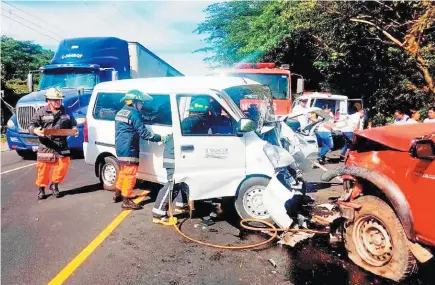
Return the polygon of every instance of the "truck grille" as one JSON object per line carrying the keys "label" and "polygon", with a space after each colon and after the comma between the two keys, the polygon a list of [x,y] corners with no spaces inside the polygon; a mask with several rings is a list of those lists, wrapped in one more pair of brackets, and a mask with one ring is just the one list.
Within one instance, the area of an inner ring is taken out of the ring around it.
{"label": "truck grille", "polygon": [[28,132],[28,128],[30,124],[30,122],[32,118],[39,108],[43,107],[43,105],[38,105],[40,106],[18,106],[17,109],[17,118],[18,124],[20,131],[24,132]]}

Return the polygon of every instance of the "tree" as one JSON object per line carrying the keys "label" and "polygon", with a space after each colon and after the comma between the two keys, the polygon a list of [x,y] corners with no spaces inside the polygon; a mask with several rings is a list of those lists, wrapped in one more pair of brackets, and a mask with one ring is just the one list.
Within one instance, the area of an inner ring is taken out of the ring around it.
{"label": "tree", "polygon": [[2,73],[1,80],[2,88],[9,89],[16,94],[24,94],[27,90],[25,81],[27,77],[27,73],[32,70],[36,70],[41,66],[49,63],[54,54],[53,51],[44,49],[39,45],[35,44],[30,41],[18,41],[3,35],[1,38],[2,58],[1,62],[2,66]]}
{"label": "tree", "polygon": [[[372,106],[374,111],[386,114],[398,106],[422,108],[433,101],[429,78],[434,71],[435,61],[433,45],[434,41],[433,28],[433,4],[426,2],[401,2],[385,3],[378,1],[365,2],[275,1],[252,6],[249,11],[249,17],[239,17],[242,12],[235,8],[239,2],[219,3],[214,5],[212,10],[207,10],[208,16],[206,21],[198,26],[197,33],[209,34],[207,50],[214,50],[216,56],[208,58],[215,66],[224,65],[247,58],[251,60],[270,60],[279,63],[290,63],[292,71],[302,74],[309,79],[307,88],[343,94],[353,97],[364,97],[366,105]],[[400,47],[384,35],[383,30],[406,43]],[[354,20],[373,22],[377,27]],[[236,17],[237,21],[229,21]],[[225,48],[231,46],[231,51]],[[249,2],[244,3],[249,6]]]}

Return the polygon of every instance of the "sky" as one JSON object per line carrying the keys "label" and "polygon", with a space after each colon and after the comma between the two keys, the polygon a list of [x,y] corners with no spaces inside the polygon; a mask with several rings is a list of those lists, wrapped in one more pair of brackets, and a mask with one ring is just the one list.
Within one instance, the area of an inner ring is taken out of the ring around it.
{"label": "sky", "polygon": [[204,1],[108,1],[27,1],[1,0],[1,33],[19,40],[31,40],[47,49],[56,50],[59,42],[62,38],[97,36],[114,36],[129,41],[135,41],[140,43],[164,60],[186,75],[203,75],[210,71],[207,64],[202,61],[208,54],[192,52],[205,46],[204,40],[206,36],[193,33],[199,23],[205,19],[206,15],[203,10],[214,2]]}

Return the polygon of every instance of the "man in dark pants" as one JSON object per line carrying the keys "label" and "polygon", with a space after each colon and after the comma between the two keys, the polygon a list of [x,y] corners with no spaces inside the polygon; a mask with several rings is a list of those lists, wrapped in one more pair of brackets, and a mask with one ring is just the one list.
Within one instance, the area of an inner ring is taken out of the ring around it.
{"label": "man in dark pants", "polygon": [[60,89],[56,88],[49,88],[45,94],[47,105],[39,109],[35,114],[30,123],[29,132],[38,136],[40,142],[37,153],[37,178],[35,182],[39,189],[38,199],[45,199],[45,188],[48,184],[50,179],[50,169],[53,168],[51,179],[50,189],[56,198],[61,197],[58,186],[64,179],[70,166],[70,151],[67,144],[67,137],[63,136],[44,136],[44,129],[75,129],[75,136],[78,137],[77,124],[75,119],[67,114],[62,104],[63,95]]}
{"label": "man in dark pants", "polygon": [[166,170],[167,174],[167,182],[159,192],[152,210],[153,218],[153,222],[156,223],[166,225],[173,225],[177,223],[177,218],[169,219],[168,214],[169,201],[169,197],[172,187],[172,199],[175,203],[175,208],[174,212],[178,214],[186,211],[187,203],[187,189],[178,184],[174,185],[173,177],[175,169],[174,142],[172,136],[167,136],[165,140],[165,146],[163,156],[163,166]]}

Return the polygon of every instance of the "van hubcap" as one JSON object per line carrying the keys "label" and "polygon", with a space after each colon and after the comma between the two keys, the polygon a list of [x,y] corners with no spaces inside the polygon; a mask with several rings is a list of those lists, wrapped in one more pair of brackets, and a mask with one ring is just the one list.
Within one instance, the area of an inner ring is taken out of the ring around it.
{"label": "van hubcap", "polygon": [[261,186],[257,186],[250,188],[245,194],[243,198],[243,206],[245,210],[250,216],[261,219],[265,219],[269,218],[269,215],[263,203],[262,197],[264,192],[265,188]]}
{"label": "van hubcap", "polygon": [[379,267],[384,265],[391,261],[393,249],[391,237],[386,227],[380,220],[373,216],[364,216],[356,221],[353,233],[353,238],[355,242],[358,253],[362,259],[371,265]]}
{"label": "van hubcap", "polygon": [[106,185],[111,186],[115,184],[116,176],[116,170],[113,164],[105,164],[103,167],[102,172],[102,176],[103,180]]}

